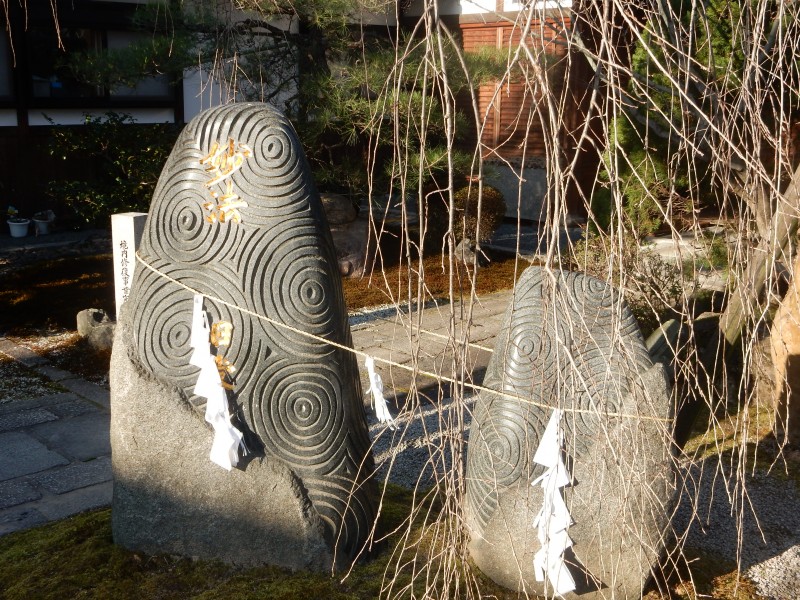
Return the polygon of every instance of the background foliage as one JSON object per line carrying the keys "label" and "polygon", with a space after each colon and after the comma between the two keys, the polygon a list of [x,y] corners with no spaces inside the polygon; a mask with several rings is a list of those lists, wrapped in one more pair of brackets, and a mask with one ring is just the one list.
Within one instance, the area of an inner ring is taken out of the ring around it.
{"label": "background foliage", "polygon": [[135,121],[130,115],[110,112],[103,117],[86,116],[84,125],[74,127],[53,127],[50,149],[52,155],[73,164],[77,161],[90,166],[93,177],[88,181],[83,177],[51,181],[47,187],[47,194],[56,202],[62,202],[73,211],[71,218],[76,222],[95,227],[110,227],[110,217],[113,213],[132,211],[147,211],[159,176],[180,130],[179,126],[167,124],[134,125]]}

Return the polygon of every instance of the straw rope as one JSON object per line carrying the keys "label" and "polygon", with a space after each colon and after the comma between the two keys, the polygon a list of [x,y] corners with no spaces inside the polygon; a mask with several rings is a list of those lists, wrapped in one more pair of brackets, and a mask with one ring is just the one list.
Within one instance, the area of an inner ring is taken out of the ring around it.
{"label": "straw rope", "polygon": [[488,393],[522,403],[550,410],[558,408],[566,412],[590,414],[607,418],[626,418],[671,423],[672,419],[650,416],[616,412],[601,412],[596,409],[589,409],[554,406],[505,392],[470,383],[403,364],[387,359],[371,355],[365,352],[320,336],[304,331],[290,325],[199,291],[164,273],[148,263],[136,252],[136,260],[155,274],[193,294],[202,295],[212,301],[266,322],[272,325],[354,354],[363,358],[371,357],[376,361],[415,374],[419,374],[437,381],[451,384],[456,386],[461,385],[474,391]]}

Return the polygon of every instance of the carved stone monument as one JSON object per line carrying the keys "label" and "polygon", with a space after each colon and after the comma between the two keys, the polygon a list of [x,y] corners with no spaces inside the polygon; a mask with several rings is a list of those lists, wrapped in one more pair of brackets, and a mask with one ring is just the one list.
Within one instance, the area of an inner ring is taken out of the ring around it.
{"label": "carved stone monument", "polygon": [[[355,355],[329,343],[352,345],[338,268],[323,210],[294,130],[279,112],[265,104],[234,104],[200,113],[182,132],[164,168],[153,198],[139,253],[148,266],[139,265],[121,316],[111,364],[113,465],[114,469],[113,531],[115,542],[134,550],[218,559],[240,564],[265,564],[324,570],[359,554],[375,520],[373,466]],[[234,424],[243,434],[247,452],[230,472],[208,460],[214,434],[203,420],[204,399],[194,394],[199,370],[191,364],[194,291],[202,294],[210,323],[225,323],[230,337],[223,355],[217,352],[220,375],[233,389],[227,393]]]}
{"label": "carved stone monument", "polygon": [[535,580],[534,556],[542,546],[534,522],[543,502],[543,489],[531,485],[544,469],[532,461],[552,411],[549,407],[563,409],[564,461],[572,481],[561,491],[573,524],[567,530],[573,544],[563,556],[577,588],[567,598],[638,598],[665,543],[665,533],[676,498],[671,457],[671,399],[662,366],[651,362],[637,324],[627,306],[616,299],[613,288],[592,277],[577,273],[549,272],[534,266],[523,272],[508,310],[483,385],[523,400],[485,393],[477,399],[469,439],[467,473],[467,521],[471,537],[469,550],[477,566],[498,584],[530,594],[554,595],[551,582]]}

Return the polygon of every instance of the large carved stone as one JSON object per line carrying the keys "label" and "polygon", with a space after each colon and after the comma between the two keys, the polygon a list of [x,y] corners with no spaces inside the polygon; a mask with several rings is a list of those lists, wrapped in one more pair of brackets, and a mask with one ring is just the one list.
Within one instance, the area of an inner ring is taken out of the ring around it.
{"label": "large carved stone", "polygon": [[549,272],[533,266],[522,274],[507,312],[483,385],[522,398],[526,401],[485,393],[477,399],[469,440],[467,474],[467,521],[471,536],[469,550],[478,567],[499,584],[528,593],[545,594],[544,584],[535,580],[532,557],[541,547],[533,521],[542,504],[542,489],[530,484],[543,470],[532,461],[553,406],[564,409],[566,462],[574,483],[562,491],[574,523],[568,532],[575,545],[564,556],[578,588],[566,597],[585,598],[638,598],[661,551],[675,497],[671,455],[671,402],[662,366],[652,363],[634,317],[609,286],[594,278],[577,273]]}
{"label": "large carved stone", "polygon": [[[196,117],[182,132],[165,166],[155,192],[139,253],[161,275],[139,265],[121,319],[122,331],[115,343],[112,371],[112,439],[115,480],[113,529],[116,542],[131,548],[178,553],[245,563],[269,562],[297,568],[330,568],[335,553],[342,559],[357,556],[375,520],[374,489],[368,477],[373,467],[355,355],[300,332],[350,347],[351,340],[338,269],[325,216],[297,138],[289,122],[276,110],[265,104],[236,104],[209,110]],[[193,294],[176,282],[203,293],[211,320],[233,323],[232,342],[225,355],[236,368],[231,408],[251,454],[230,474],[208,460],[213,433],[203,420],[204,400],[192,394],[199,370],[189,363]],[[292,328],[282,328],[253,316],[261,314]],[[291,558],[292,548],[299,548],[297,560]]]}

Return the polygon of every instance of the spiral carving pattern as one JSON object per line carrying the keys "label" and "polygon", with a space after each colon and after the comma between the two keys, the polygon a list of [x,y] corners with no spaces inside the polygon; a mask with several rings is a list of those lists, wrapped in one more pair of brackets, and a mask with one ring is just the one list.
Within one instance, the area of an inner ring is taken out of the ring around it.
{"label": "spiral carving pattern", "polygon": [[175,380],[177,386],[182,388],[189,384],[196,373],[196,369],[187,363],[192,351],[190,345],[191,321],[186,319],[186,311],[192,311],[192,299],[189,293],[178,294],[163,285],[163,280],[153,273],[137,273],[136,279],[140,293],[130,295],[128,309],[135,314],[147,314],[153,317],[148,319],[139,319],[136,323],[136,339],[138,343],[138,353],[143,364],[153,373],[170,373]]}
{"label": "spiral carving pattern", "polygon": [[236,252],[241,232],[233,228],[208,227],[203,204],[212,199],[205,186],[208,176],[200,164],[203,153],[196,145],[190,143],[184,134],[179,137],[171,158],[186,166],[182,169],[163,173],[153,197],[162,197],[169,200],[151,205],[151,216],[163,226],[157,231],[148,228],[144,236],[144,242],[152,251],[152,255],[160,257],[168,256],[176,261],[191,264],[207,264],[213,261],[224,261]]}
{"label": "spiral carving pattern", "polygon": [[469,512],[484,528],[497,506],[497,491],[507,488],[521,479],[530,479],[535,466],[531,460],[538,444],[539,436],[545,425],[541,420],[541,413],[531,410],[529,406],[513,405],[496,397],[487,404],[481,404],[476,411],[470,436],[470,451],[468,455],[468,491],[467,500]]}
{"label": "spiral carving pattern", "polygon": [[[551,276],[535,266],[524,272],[517,285],[486,374],[484,385],[542,404],[565,409],[565,427],[569,454],[575,461],[591,454],[601,432],[616,421],[604,413],[620,413],[622,401],[632,390],[627,372],[648,369],[652,365],[637,325],[627,306],[616,301],[613,289],[602,281],[579,273],[557,272]],[[533,467],[530,463],[550,414],[550,409],[485,393],[477,399],[467,462],[467,506],[471,526],[479,535],[489,522],[502,493],[531,478]]]}
{"label": "spiral carving pattern", "polygon": [[[311,502],[328,527],[327,538],[351,555],[359,551],[375,519],[374,484],[367,478],[374,471],[355,358],[331,345],[269,323],[213,299],[217,299],[335,343],[350,344],[350,335],[335,256],[322,208],[301,149],[290,124],[279,112],[264,104],[238,104],[205,111],[186,126],[161,174],[139,251],[145,260],[167,276],[207,296],[205,306],[211,321],[227,320],[233,324],[233,339],[224,356],[236,366],[233,410],[243,422],[248,446],[285,463],[300,477]],[[203,405],[192,393],[199,371],[189,365],[192,294],[147,269],[138,268],[126,308],[135,334],[134,358],[150,373],[178,390],[196,408]],[[211,191],[223,192],[227,187],[248,205],[238,208],[242,222],[209,222],[204,204],[212,200]],[[229,172],[204,159],[229,146],[242,154],[241,164]],[[209,178],[222,175],[225,181],[209,185]]]}
{"label": "spiral carving pattern", "polygon": [[260,410],[251,415],[251,421],[268,448],[287,463],[307,467],[313,467],[327,464],[341,451],[340,447],[346,435],[342,402],[342,385],[336,370],[323,365],[300,364],[284,360],[264,372],[251,388],[257,394],[271,394],[270,401],[251,407]]}
{"label": "spiral carving pattern", "polygon": [[[242,261],[240,269],[241,284],[245,294],[253,299],[254,310],[260,314],[270,314],[274,318],[304,332],[323,337],[335,329],[335,306],[327,300],[336,294],[337,290],[329,274],[327,257],[322,254],[310,227],[299,227],[277,226],[257,247],[257,251],[246,261]],[[285,328],[278,328],[263,322],[264,333],[277,345],[290,343],[301,356],[316,356],[328,349],[314,340]],[[270,269],[258,269],[263,264],[271,265]],[[281,290],[282,294],[276,295],[273,290]]]}

